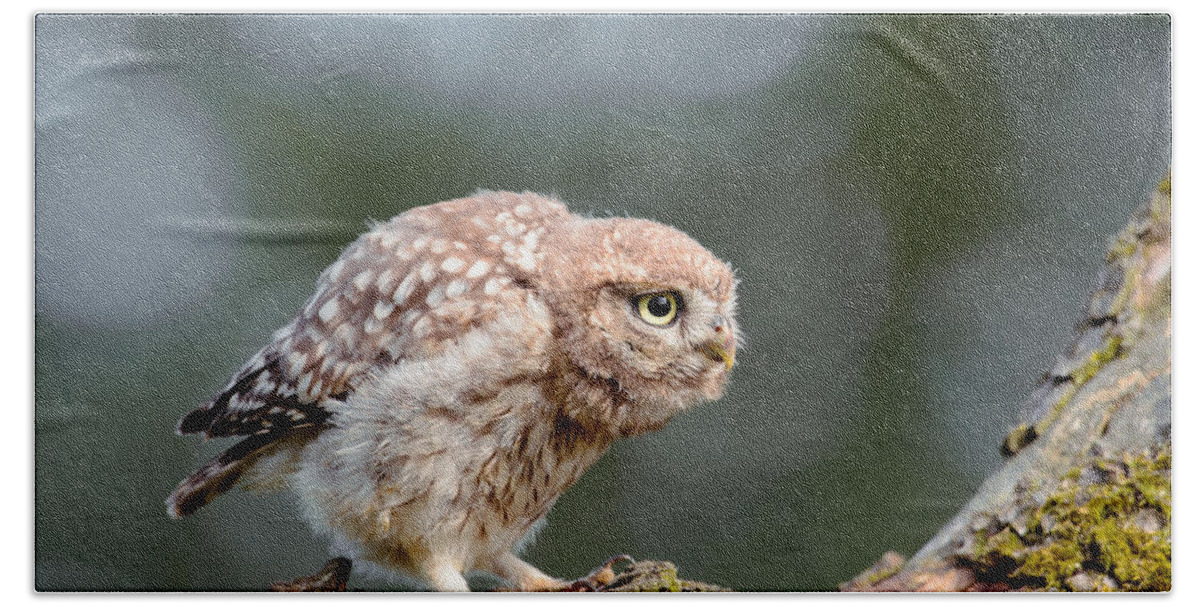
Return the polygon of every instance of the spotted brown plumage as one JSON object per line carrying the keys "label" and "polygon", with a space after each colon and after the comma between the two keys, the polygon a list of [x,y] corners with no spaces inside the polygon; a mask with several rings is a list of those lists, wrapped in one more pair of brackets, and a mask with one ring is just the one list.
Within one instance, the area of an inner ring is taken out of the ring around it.
{"label": "spotted brown plumage", "polygon": [[480,192],[474,196],[414,209],[375,226],[349,246],[319,277],[315,291],[296,317],[247,363],[215,398],[181,419],[179,433],[244,439],[182,481],[167,502],[172,516],[189,515],[239,482],[292,488],[316,532],[330,538],[336,550],[412,577],[438,590],[465,590],[464,571],[488,570],[529,591],[562,584],[514,556],[513,549],[559,497],[618,438],[655,430],[692,405],[721,396],[739,339],[735,315],[735,280],[728,266],[680,231],[647,220],[585,218],[570,214],[561,202],[529,193]]}

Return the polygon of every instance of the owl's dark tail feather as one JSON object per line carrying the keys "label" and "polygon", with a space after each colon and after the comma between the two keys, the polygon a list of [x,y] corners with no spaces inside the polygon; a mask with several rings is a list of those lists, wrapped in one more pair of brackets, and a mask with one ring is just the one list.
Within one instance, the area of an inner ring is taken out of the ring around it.
{"label": "owl's dark tail feather", "polygon": [[239,479],[257,460],[268,452],[276,440],[280,439],[278,434],[267,433],[262,435],[255,435],[241,441],[204,465],[191,475],[179,483],[174,491],[165,501],[169,515],[173,518],[180,518],[190,515],[236,485]]}

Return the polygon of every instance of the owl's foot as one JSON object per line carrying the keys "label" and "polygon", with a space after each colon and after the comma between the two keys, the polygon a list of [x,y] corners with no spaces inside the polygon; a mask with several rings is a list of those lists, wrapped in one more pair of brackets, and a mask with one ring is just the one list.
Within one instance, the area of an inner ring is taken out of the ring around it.
{"label": "owl's foot", "polygon": [[552,591],[571,592],[592,592],[603,591],[615,580],[617,575],[614,566],[625,561],[625,568],[637,562],[635,559],[625,553],[613,557],[589,574],[574,581],[569,582],[562,587]]}
{"label": "owl's foot", "polygon": [[290,581],[283,581],[272,583],[269,591],[278,592],[341,592],[346,591],[346,586],[352,567],[352,560],[342,557],[338,557],[328,561],[318,573],[294,579]]}

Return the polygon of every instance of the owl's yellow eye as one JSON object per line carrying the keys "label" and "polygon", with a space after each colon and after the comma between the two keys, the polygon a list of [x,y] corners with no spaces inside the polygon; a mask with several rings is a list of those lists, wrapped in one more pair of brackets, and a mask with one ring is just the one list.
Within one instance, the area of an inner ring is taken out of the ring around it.
{"label": "owl's yellow eye", "polygon": [[676,319],[679,308],[677,295],[671,291],[638,295],[635,300],[635,307],[641,319],[653,325],[662,326],[669,324]]}

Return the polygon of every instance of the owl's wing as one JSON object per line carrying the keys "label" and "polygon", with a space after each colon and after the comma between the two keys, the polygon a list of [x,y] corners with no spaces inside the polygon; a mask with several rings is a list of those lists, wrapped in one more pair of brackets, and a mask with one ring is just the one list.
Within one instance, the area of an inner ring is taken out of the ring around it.
{"label": "owl's wing", "polygon": [[258,435],[276,436],[296,430],[323,425],[330,413],[320,405],[326,399],[343,399],[351,392],[358,377],[373,366],[394,362],[387,350],[388,344],[381,319],[374,337],[367,333],[367,317],[373,317],[377,305],[391,299],[391,293],[385,293],[377,286],[344,281],[347,267],[353,265],[353,271],[374,275],[368,265],[363,258],[349,260],[363,245],[357,242],[318,279],[318,289],[295,320],[276,332],[271,342],[242,367],[219,394],[181,419],[177,429],[180,434],[202,433],[207,437]]}
{"label": "owl's wing", "polygon": [[206,437],[248,436],[181,482],[167,502],[171,515],[178,517],[190,514],[236,484],[239,478],[257,461],[283,444],[310,438],[326,424],[331,414],[322,404],[331,399],[344,400],[369,373],[395,364],[404,354],[403,316],[423,289],[411,249],[396,248],[406,235],[402,225],[384,225],[356,240],[318,279],[317,289],[295,320],[275,333],[272,342],[247,362],[218,395],[182,418],[176,430],[181,434],[202,434]]}
{"label": "owl's wing", "polygon": [[[330,414],[320,405],[324,398],[343,398],[349,391],[349,377],[333,378],[330,372],[338,359],[356,359],[351,352],[326,353],[319,359],[306,355],[320,347],[314,342],[328,338],[309,334],[321,332],[320,328],[309,328],[303,316],[278,332],[275,341],[252,358],[213,399],[192,411],[182,418],[176,430],[181,434],[203,433],[207,438],[252,435],[276,435],[323,424]],[[302,357],[307,360],[295,366],[289,366],[288,362]],[[316,391],[312,391],[314,381],[320,384]]]}

